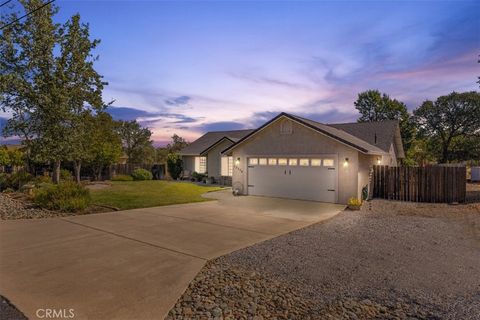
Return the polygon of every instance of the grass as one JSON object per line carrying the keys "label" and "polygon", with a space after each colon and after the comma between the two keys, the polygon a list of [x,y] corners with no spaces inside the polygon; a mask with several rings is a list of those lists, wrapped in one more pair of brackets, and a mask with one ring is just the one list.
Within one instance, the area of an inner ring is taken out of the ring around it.
{"label": "grass", "polygon": [[113,206],[123,210],[128,209],[141,208],[196,202],[209,201],[201,196],[202,194],[211,191],[222,190],[218,187],[214,187],[200,186],[195,184],[189,183],[169,182],[165,181],[152,180],[150,181],[113,181],[111,187],[97,190],[91,190],[91,195],[93,203],[103,205]]}

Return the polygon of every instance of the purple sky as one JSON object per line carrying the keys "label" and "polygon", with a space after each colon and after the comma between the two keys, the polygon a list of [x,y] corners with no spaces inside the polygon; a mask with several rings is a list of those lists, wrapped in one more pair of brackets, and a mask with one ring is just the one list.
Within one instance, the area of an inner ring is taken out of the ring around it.
{"label": "purple sky", "polygon": [[255,127],[282,111],[306,116],[322,122],[341,122],[356,121],[357,115],[353,103],[358,93],[368,89],[378,89],[406,103],[411,111],[423,101],[456,91],[478,90],[477,77],[480,73],[480,65],[477,61],[480,50],[480,3],[464,1],[385,2],[257,1],[240,2],[230,1],[186,2],[152,1],[57,1],[60,11],[55,20],[62,22],[77,11],[85,22],[89,22],[92,36],[103,40],[96,52],[101,56],[96,68],[110,84],[104,91],[104,100],[116,99],[111,112],[117,118],[138,120],[153,130],[156,144],[164,144],[174,132],[192,141],[206,131]]}

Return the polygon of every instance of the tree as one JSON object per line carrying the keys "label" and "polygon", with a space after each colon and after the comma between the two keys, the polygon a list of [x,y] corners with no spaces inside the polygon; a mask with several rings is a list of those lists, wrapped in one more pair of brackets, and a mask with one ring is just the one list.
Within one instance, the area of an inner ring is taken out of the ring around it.
{"label": "tree", "polygon": [[[53,23],[52,16],[58,12],[58,8],[52,4],[48,4],[39,11],[14,24],[3,30],[0,41],[0,63],[2,67],[0,75],[0,101],[2,109],[12,114],[12,118],[8,120],[5,135],[21,135],[26,146],[28,161],[32,158],[44,162],[50,162],[54,166],[53,182],[59,182],[62,161],[74,160],[79,173],[82,153],[81,139],[83,134],[82,122],[85,113],[102,111],[103,107],[101,95],[104,84],[92,66],[96,59],[91,52],[98,44],[98,40],[90,41],[88,25],[81,24],[79,14],[75,15],[62,26]],[[26,12],[34,10],[47,3],[43,0],[20,0]],[[1,17],[7,23],[18,18],[17,12]]]}
{"label": "tree", "polygon": [[452,143],[457,139],[471,139],[480,135],[480,93],[472,91],[461,93],[453,92],[446,96],[441,96],[434,102],[428,100],[422,103],[420,107],[414,111],[414,118],[419,130],[420,135],[439,142],[440,151],[439,158],[439,162],[445,163],[453,159],[451,151]]}
{"label": "tree", "polygon": [[169,151],[171,153],[176,153],[180,151],[182,149],[189,145],[189,142],[188,142],[183,138],[179,136],[176,134],[175,134],[170,138],[172,139],[172,143],[169,143],[166,147]]}
{"label": "tree", "polygon": [[183,169],[183,165],[182,160],[180,156],[174,153],[170,153],[167,157],[167,165],[168,171],[171,177],[175,180],[179,178]]}
{"label": "tree", "polygon": [[100,180],[103,169],[115,163],[121,155],[122,151],[122,142],[120,137],[116,130],[118,124],[114,121],[108,113],[104,112],[101,112],[91,119],[91,128],[89,129],[90,135],[89,142],[90,144],[88,160],[88,164],[92,167],[95,179]]}
{"label": "tree", "polygon": [[57,71],[62,87],[67,89],[66,92],[67,99],[66,103],[69,108],[69,119],[67,136],[69,141],[69,151],[67,154],[69,160],[73,161],[76,180],[80,184],[80,174],[82,162],[88,160],[91,155],[88,149],[90,141],[89,137],[93,119],[91,114],[100,112],[105,108],[102,98],[102,92],[103,88],[106,83],[102,82],[102,78],[93,67],[93,63],[99,58],[91,54],[98,44],[99,40],[90,41],[89,36],[89,29],[88,25],[80,23],[80,17],[77,13],[67,21],[60,30],[60,41],[61,53],[58,59]]}
{"label": "tree", "polygon": [[151,140],[150,140],[152,133],[148,128],[144,128],[135,120],[130,121],[119,121],[118,131],[122,141],[123,150],[128,158],[127,162],[130,164],[136,164],[144,162],[146,158],[149,158],[152,154],[153,145]]}
{"label": "tree", "polygon": [[[0,37],[0,103],[2,111],[8,111],[12,116],[8,121],[4,131],[5,136],[18,135],[22,138],[22,142],[26,147],[27,160],[30,164],[32,144],[35,137],[39,137],[39,127],[46,114],[55,115],[55,105],[58,101],[57,92],[53,79],[53,73],[55,62],[53,51],[58,38],[58,25],[53,23],[52,16],[59,10],[52,3],[41,9],[38,13],[30,15],[2,30]],[[23,0],[19,2],[27,13],[45,4],[44,0]],[[5,25],[19,18],[19,12],[1,15],[0,25]]]}
{"label": "tree", "polygon": [[10,160],[9,153],[6,146],[0,146],[0,166],[6,166],[10,164]]}
{"label": "tree", "polygon": [[370,122],[388,120],[398,120],[399,122],[404,148],[407,152],[410,147],[414,136],[415,129],[405,104],[395,99],[391,99],[386,93],[381,94],[378,90],[368,90],[359,94],[357,100],[353,103],[360,114],[359,122]]}

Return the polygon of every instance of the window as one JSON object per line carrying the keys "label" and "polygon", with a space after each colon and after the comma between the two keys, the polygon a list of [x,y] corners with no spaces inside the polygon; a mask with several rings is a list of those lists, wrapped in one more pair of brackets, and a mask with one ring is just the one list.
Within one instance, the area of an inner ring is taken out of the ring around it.
{"label": "window", "polygon": [[290,166],[297,166],[298,164],[298,160],[296,159],[289,159],[288,162]]}
{"label": "window", "polygon": [[279,158],[278,161],[278,165],[287,165],[287,159],[285,158]]}
{"label": "window", "polygon": [[199,157],[199,169],[198,173],[206,173],[207,169],[207,157]]}
{"label": "window", "polygon": [[300,166],[309,166],[309,159],[300,159],[300,160],[299,162]]}
{"label": "window", "polygon": [[334,166],[334,160],[332,159],[323,159],[323,166],[330,166],[330,167]]}
{"label": "window", "polygon": [[292,126],[292,121],[287,119],[285,119],[281,122],[280,127],[280,134],[291,134],[293,130],[292,131],[293,124]]}
{"label": "window", "polygon": [[233,158],[234,157],[230,156],[228,158],[228,176],[233,176]]}
{"label": "window", "polygon": [[269,158],[268,160],[268,164],[271,165],[277,165],[277,159],[275,158]]}
{"label": "window", "polygon": [[311,159],[311,166],[321,166],[321,159]]}
{"label": "window", "polygon": [[267,165],[267,158],[259,158],[259,165]]}
{"label": "window", "polygon": [[248,164],[251,165],[258,165],[258,158],[249,158],[249,160]]}

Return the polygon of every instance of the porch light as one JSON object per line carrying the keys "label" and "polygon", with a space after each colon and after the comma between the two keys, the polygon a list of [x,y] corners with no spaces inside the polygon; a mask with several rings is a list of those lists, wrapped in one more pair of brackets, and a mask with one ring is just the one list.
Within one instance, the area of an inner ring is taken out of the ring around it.
{"label": "porch light", "polygon": [[343,165],[343,167],[348,167],[349,163],[349,158],[345,158]]}
{"label": "porch light", "polygon": [[380,165],[381,163],[381,159],[379,156],[377,159],[377,164]]}
{"label": "porch light", "polygon": [[240,158],[238,157],[235,161],[235,165],[238,166],[239,166],[240,162]]}

